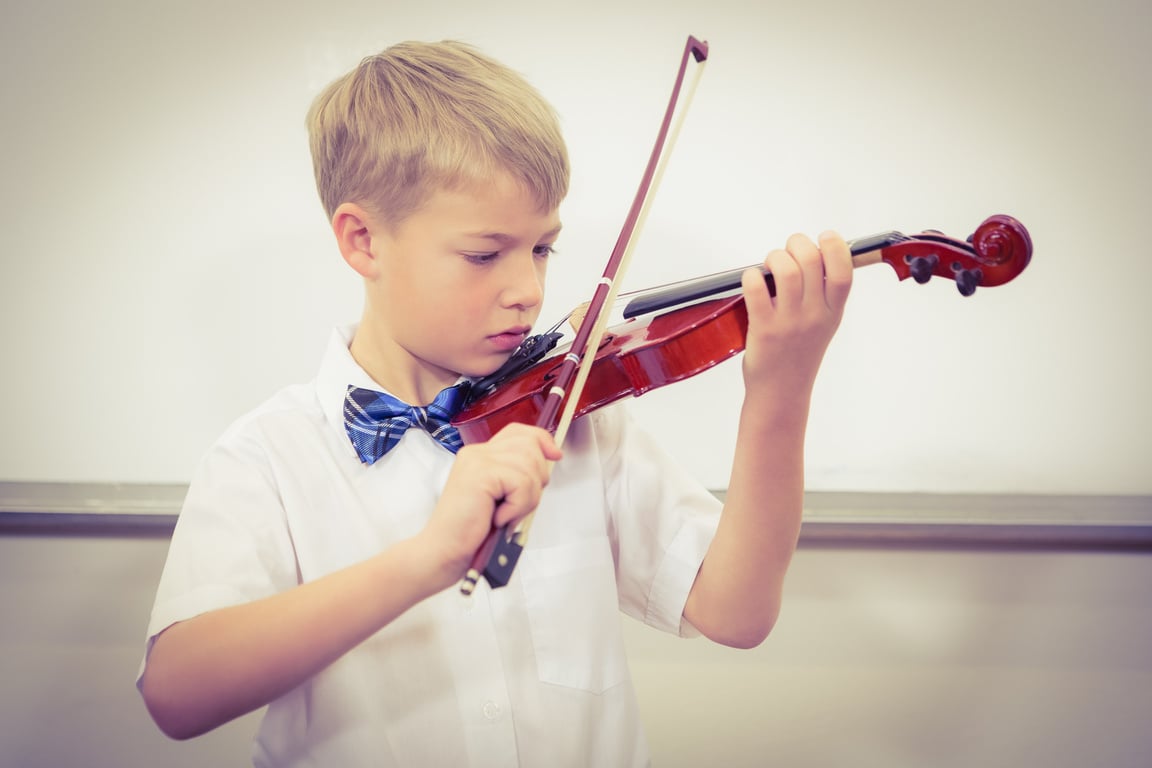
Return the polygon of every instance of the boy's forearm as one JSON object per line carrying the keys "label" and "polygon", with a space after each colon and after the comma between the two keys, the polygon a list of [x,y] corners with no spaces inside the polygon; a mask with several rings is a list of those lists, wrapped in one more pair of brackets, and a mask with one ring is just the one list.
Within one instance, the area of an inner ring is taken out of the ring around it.
{"label": "boy's forearm", "polygon": [[741,414],[732,473],[719,526],[692,589],[684,616],[701,632],[717,642],[738,647],[751,647],[760,644],[772,628],[779,612],[783,582],[798,539],[802,513],[804,486],[803,452],[811,387],[792,398],[749,397],[745,401]]}
{"label": "boy's forearm", "polygon": [[760,643],[772,628],[778,615],[784,578],[799,536],[804,492],[804,439],[814,382],[825,351],[839,325],[852,282],[853,262],[848,244],[833,231],[821,234],[818,245],[800,234],[789,237],[786,248],[769,252],[764,265],[774,278],[775,292],[769,290],[759,270],[745,270],[742,287],[749,319],[743,365],[746,395],[741,415],[733,471],[719,527],[685,605],[685,619],[716,641],[746,648]]}
{"label": "boy's forearm", "polygon": [[415,539],[401,543],[371,559],[280,594],[254,602],[210,612],[171,626],[155,640],[141,684],[147,708],[161,729],[172,738],[191,738],[269,703],[309,679],[417,603],[440,589],[440,577],[431,573],[422,548]]}

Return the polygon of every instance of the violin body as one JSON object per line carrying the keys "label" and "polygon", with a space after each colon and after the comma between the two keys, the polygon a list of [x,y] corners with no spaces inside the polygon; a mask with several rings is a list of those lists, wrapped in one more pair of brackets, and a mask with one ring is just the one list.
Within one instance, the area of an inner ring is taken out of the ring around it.
{"label": "violin body", "polygon": [[[630,319],[608,330],[599,348],[575,411],[575,419],[627,396],[639,396],[651,390],[694,376],[739,353],[744,349],[748,322],[743,297],[730,297],[698,303],[666,313]],[[555,353],[466,407],[453,420],[465,443],[484,442],[508,423],[534,423],[568,350],[568,346],[561,346]]]}

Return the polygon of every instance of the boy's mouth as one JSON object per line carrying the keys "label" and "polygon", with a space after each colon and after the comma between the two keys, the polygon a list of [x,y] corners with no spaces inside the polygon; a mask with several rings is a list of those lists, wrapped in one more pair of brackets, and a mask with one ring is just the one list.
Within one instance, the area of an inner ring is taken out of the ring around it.
{"label": "boy's mouth", "polygon": [[515,327],[487,337],[488,339],[497,350],[503,352],[513,352],[523,341],[530,329],[527,327]]}

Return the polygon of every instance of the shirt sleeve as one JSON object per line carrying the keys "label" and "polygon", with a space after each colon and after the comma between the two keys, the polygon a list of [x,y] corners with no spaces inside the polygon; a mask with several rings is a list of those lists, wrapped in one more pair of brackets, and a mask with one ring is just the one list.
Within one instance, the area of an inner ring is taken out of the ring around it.
{"label": "shirt sleeve", "polygon": [[212,610],[256,600],[288,589],[298,582],[293,547],[277,487],[264,449],[250,430],[229,432],[207,452],[195,472],[174,531],[147,631],[148,651],[155,637],[172,624]]}
{"label": "shirt sleeve", "polygon": [[591,414],[604,468],[610,523],[617,550],[617,573],[620,607],[626,614],[660,630],[686,636],[700,634],[683,619],[683,607],[715,532],[722,503],[662,448],[653,438],[636,424],[625,408],[606,408]]}

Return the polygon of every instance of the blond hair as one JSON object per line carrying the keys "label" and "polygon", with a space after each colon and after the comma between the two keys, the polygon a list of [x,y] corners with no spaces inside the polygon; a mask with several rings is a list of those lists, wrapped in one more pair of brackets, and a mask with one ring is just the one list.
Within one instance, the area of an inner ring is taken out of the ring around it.
{"label": "blond hair", "polygon": [[463,43],[446,41],[438,43],[405,42],[363,59],[357,67],[328,86],[313,102],[307,117],[315,177],[322,204],[330,219],[339,205],[350,201],[364,206],[387,223],[397,224],[422,206],[433,192],[488,180],[501,171],[522,183],[544,212],[555,209],[566,195],[569,181],[568,155],[554,110],[522,76]]}

